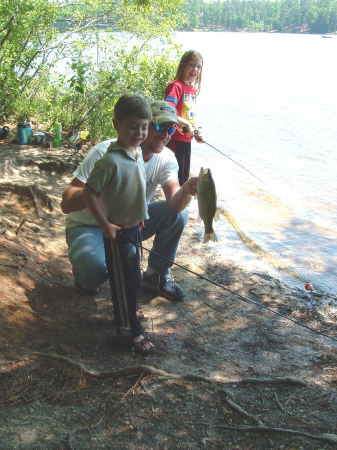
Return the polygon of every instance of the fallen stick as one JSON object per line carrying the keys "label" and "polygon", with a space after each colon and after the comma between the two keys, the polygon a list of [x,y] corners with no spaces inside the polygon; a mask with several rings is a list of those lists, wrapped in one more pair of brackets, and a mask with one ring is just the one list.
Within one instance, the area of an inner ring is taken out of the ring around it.
{"label": "fallen stick", "polygon": [[138,378],[136,382],[123,396],[121,400],[123,400],[128,396],[130,392],[134,390],[140,382],[143,376],[143,374],[141,374]]}
{"label": "fallen stick", "polygon": [[15,232],[16,234],[17,236],[19,232],[23,225],[26,223],[27,219],[23,219],[20,224],[17,228]]}
{"label": "fallen stick", "polygon": [[284,414],[286,414],[286,411],[282,405],[279,400],[276,391],[274,394],[275,401],[277,405]]}
{"label": "fallen stick", "polygon": [[21,266],[14,264],[8,263],[4,263],[0,262],[0,265],[13,268],[17,269]]}

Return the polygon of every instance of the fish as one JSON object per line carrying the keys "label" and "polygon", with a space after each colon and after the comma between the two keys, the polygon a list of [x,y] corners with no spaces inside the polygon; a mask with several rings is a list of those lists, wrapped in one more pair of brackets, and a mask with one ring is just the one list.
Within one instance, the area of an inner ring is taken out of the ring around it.
{"label": "fish", "polygon": [[215,185],[210,169],[204,169],[201,167],[198,180],[197,187],[197,199],[198,203],[199,215],[198,219],[203,221],[205,230],[204,235],[204,244],[210,240],[215,242],[218,240],[215,233],[213,229],[213,219],[218,221],[219,215],[217,205],[217,199]]}

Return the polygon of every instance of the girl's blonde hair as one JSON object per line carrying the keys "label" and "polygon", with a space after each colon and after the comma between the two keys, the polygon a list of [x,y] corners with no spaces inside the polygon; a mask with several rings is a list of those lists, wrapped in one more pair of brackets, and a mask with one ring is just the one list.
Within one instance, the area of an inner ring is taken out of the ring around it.
{"label": "girl's blonde hair", "polygon": [[[200,53],[194,50],[190,50],[185,52],[181,58],[181,59],[178,66],[175,78],[175,80],[182,80],[183,74],[186,67],[191,61],[192,60],[196,59],[200,59],[203,66],[203,59]],[[193,82],[192,84],[193,84],[196,90],[197,94],[199,94],[201,85],[201,83],[202,67],[198,76]]]}

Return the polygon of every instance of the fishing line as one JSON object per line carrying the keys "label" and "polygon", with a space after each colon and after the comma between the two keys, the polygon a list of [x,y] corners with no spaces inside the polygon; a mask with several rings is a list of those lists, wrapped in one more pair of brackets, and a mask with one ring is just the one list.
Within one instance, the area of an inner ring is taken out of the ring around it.
{"label": "fishing line", "polygon": [[288,275],[305,283],[305,278],[292,269],[284,262],[279,258],[264,250],[259,246],[242,231],[234,218],[229,211],[219,207],[218,209],[221,214],[225,217],[227,221],[234,229],[243,243],[247,245],[251,251],[252,251],[261,259],[272,265]]}
{"label": "fishing line", "polygon": [[198,138],[196,138],[197,142],[206,144],[213,149],[230,160],[236,164],[244,170],[254,177],[259,181],[264,184],[266,183],[249,170],[239,163],[226,154],[215,147],[206,141],[202,140],[198,140]]}
{"label": "fishing line", "polygon": [[249,298],[241,294],[236,293],[225,286],[210,279],[191,270],[184,266],[174,262],[159,254],[141,245],[141,248],[154,255],[194,275],[222,289],[227,291],[241,299],[247,303],[251,303],[272,313],[296,324],[312,332],[320,335],[337,342],[337,338],[335,338],[315,329],[308,326],[296,320],[286,316],[271,308]]}

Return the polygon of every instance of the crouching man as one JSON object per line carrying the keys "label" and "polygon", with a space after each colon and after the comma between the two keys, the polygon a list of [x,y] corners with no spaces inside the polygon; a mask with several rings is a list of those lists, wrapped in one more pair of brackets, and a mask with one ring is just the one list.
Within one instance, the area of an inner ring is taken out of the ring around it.
{"label": "crouching man", "polygon": [[[182,301],[185,295],[182,289],[174,280],[170,273],[170,269],[175,259],[180,239],[188,220],[188,215],[186,207],[197,190],[197,177],[193,177],[188,180],[180,187],[178,180],[178,166],[177,161],[172,151],[166,147],[178,123],[177,111],[172,105],[164,101],[156,101],[150,104],[153,118],[149,126],[147,138],[140,144],[144,161],[146,177],[146,194],[149,218],[145,223],[141,233],[142,241],[154,236],[152,251],[148,259],[148,266],[143,275],[142,285],[156,293],[174,302]],[[102,231],[86,206],[83,194],[84,185],[94,166],[95,162],[103,156],[113,140],[110,139],[95,145],[88,153],[74,173],[74,178],[63,192],[61,206],[62,210],[66,215],[66,238],[75,284],[82,293],[95,294],[98,290],[99,285],[107,279],[108,275],[105,263],[105,255]],[[165,197],[164,201],[151,202],[158,185],[162,187]]]}

